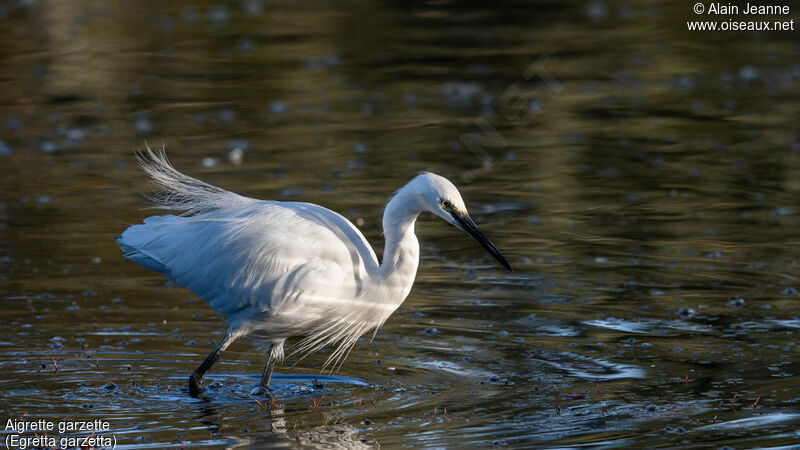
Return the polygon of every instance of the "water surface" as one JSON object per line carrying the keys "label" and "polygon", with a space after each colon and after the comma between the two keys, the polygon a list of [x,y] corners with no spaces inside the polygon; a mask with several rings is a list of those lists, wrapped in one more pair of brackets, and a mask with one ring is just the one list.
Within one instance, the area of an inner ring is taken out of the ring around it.
{"label": "water surface", "polygon": [[[0,4],[0,239],[0,419],[106,420],[120,445],[136,448],[254,445],[355,447],[536,446],[788,446],[800,443],[799,291],[800,56],[796,33],[688,33],[689,6],[668,2],[391,3],[360,1],[344,3],[245,0],[240,2],[14,1]],[[141,195],[148,183],[131,156],[145,142],[163,144],[177,168],[222,187],[257,198],[312,201],[340,212],[359,226],[381,255],[381,211],[392,192],[423,169],[438,172],[458,184],[473,216],[516,268],[512,274],[503,270],[470,239],[438,219],[423,215],[417,227],[423,258],[412,294],[372,341],[360,341],[339,373],[320,373],[326,353],[276,369],[276,404],[259,403],[247,393],[259,379],[264,357],[250,341],[236,342],[209,374],[206,401],[186,395],[186,378],[225,333],[221,318],[186,289],[166,287],[161,277],[123,259],[112,238],[152,213]]]}

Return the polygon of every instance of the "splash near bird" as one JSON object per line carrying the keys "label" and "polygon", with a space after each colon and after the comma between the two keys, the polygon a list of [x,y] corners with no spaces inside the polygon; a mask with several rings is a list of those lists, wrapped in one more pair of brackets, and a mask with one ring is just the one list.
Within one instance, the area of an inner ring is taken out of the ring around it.
{"label": "splash near bird", "polygon": [[334,211],[311,203],[258,200],[241,196],[180,173],[169,162],[163,149],[147,149],[137,155],[141,167],[152,179],[159,190],[150,197],[156,208],[180,214],[148,217],[143,224],[131,226],[117,238],[125,257],[167,277],[169,281],[193,291],[227,319],[229,327],[226,336],[189,377],[189,392],[194,397],[202,395],[202,378],[236,338],[254,333],[266,338],[269,348],[263,376],[252,394],[270,394],[269,386],[274,364],[283,361],[285,339],[294,336],[304,336],[293,352],[308,355],[330,345],[337,345],[324,366],[339,367],[360,336],[369,331],[376,332],[410,293],[419,263],[419,245],[413,229],[419,213],[429,211],[470,235],[507,269],[511,270],[509,263],[471,219],[459,192],[450,181],[432,173],[422,173],[397,191],[386,207],[383,217],[385,247],[381,263],[360,231],[349,221]]}

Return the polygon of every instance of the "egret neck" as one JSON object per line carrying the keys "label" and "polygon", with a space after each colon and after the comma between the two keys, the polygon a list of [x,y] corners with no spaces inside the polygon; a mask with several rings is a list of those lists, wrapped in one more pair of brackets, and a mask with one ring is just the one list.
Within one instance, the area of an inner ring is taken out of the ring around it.
{"label": "egret neck", "polygon": [[419,246],[417,238],[414,232],[414,227],[417,217],[425,209],[417,199],[417,194],[408,185],[398,191],[387,205],[383,217],[383,227],[385,242],[383,257],[379,270],[379,275],[385,285],[394,291],[395,302],[399,305],[403,301],[409,292],[414,281],[419,261]]}

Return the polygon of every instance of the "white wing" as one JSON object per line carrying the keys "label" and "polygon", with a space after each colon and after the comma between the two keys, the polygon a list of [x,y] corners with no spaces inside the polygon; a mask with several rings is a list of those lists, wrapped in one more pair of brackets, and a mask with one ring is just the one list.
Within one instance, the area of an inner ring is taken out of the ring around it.
{"label": "white wing", "polygon": [[342,299],[356,297],[369,267],[377,266],[377,259],[359,231],[341,216],[320,206],[306,203],[289,203],[251,200],[223,210],[183,217],[170,215],[149,217],[144,224],[130,227],[117,240],[123,247],[126,257],[146,267],[164,274],[174,283],[186,287],[199,295],[218,311],[229,317],[235,317],[237,312],[247,309],[250,315],[265,313],[273,315],[301,294],[296,288],[303,278],[304,295],[316,289]]}

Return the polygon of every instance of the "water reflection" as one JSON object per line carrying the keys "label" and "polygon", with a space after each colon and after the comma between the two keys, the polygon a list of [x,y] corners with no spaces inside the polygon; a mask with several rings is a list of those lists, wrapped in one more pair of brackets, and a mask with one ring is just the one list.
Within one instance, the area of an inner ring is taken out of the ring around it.
{"label": "water reflection", "polygon": [[[6,416],[57,419],[63,416],[108,419],[121,443],[131,446],[197,445],[372,446],[534,445],[679,446],[686,442],[735,446],[796,445],[797,359],[797,274],[800,144],[796,118],[800,77],[797,40],[792,33],[691,34],[682,28],[689,8],[676,2],[536,2],[493,5],[435,2],[406,5],[359,1],[346,7],[251,0],[229,3],[198,1],[75,4],[43,0],[0,3],[3,62],[0,72],[0,292],[5,320],[0,325],[0,405]],[[211,375],[211,401],[198,403],[185,396],[185,378],[224,331],[218,317],[199,300],[122,259],[112,237],[149,214],[140,195],[146,183],[130,155],[145,139],[154,145],[164,140],[177,167],[227,189],[255,197],[312,201],[344,213],[379,250],[381,209],[392,192],[423,168],[443,174],[458,184],[474,217],[516,268],[509,276],[450,227],[424,216],[418,225],[423,260],[412,295],[373,341],[359,341],[340,374],[319,374],[326,353],[278,370],[279,402],[271,410],[246,396],[264,359],[255,347],[240,343]],[[549,59],[532,77],[525,73],[543,54]]]}

